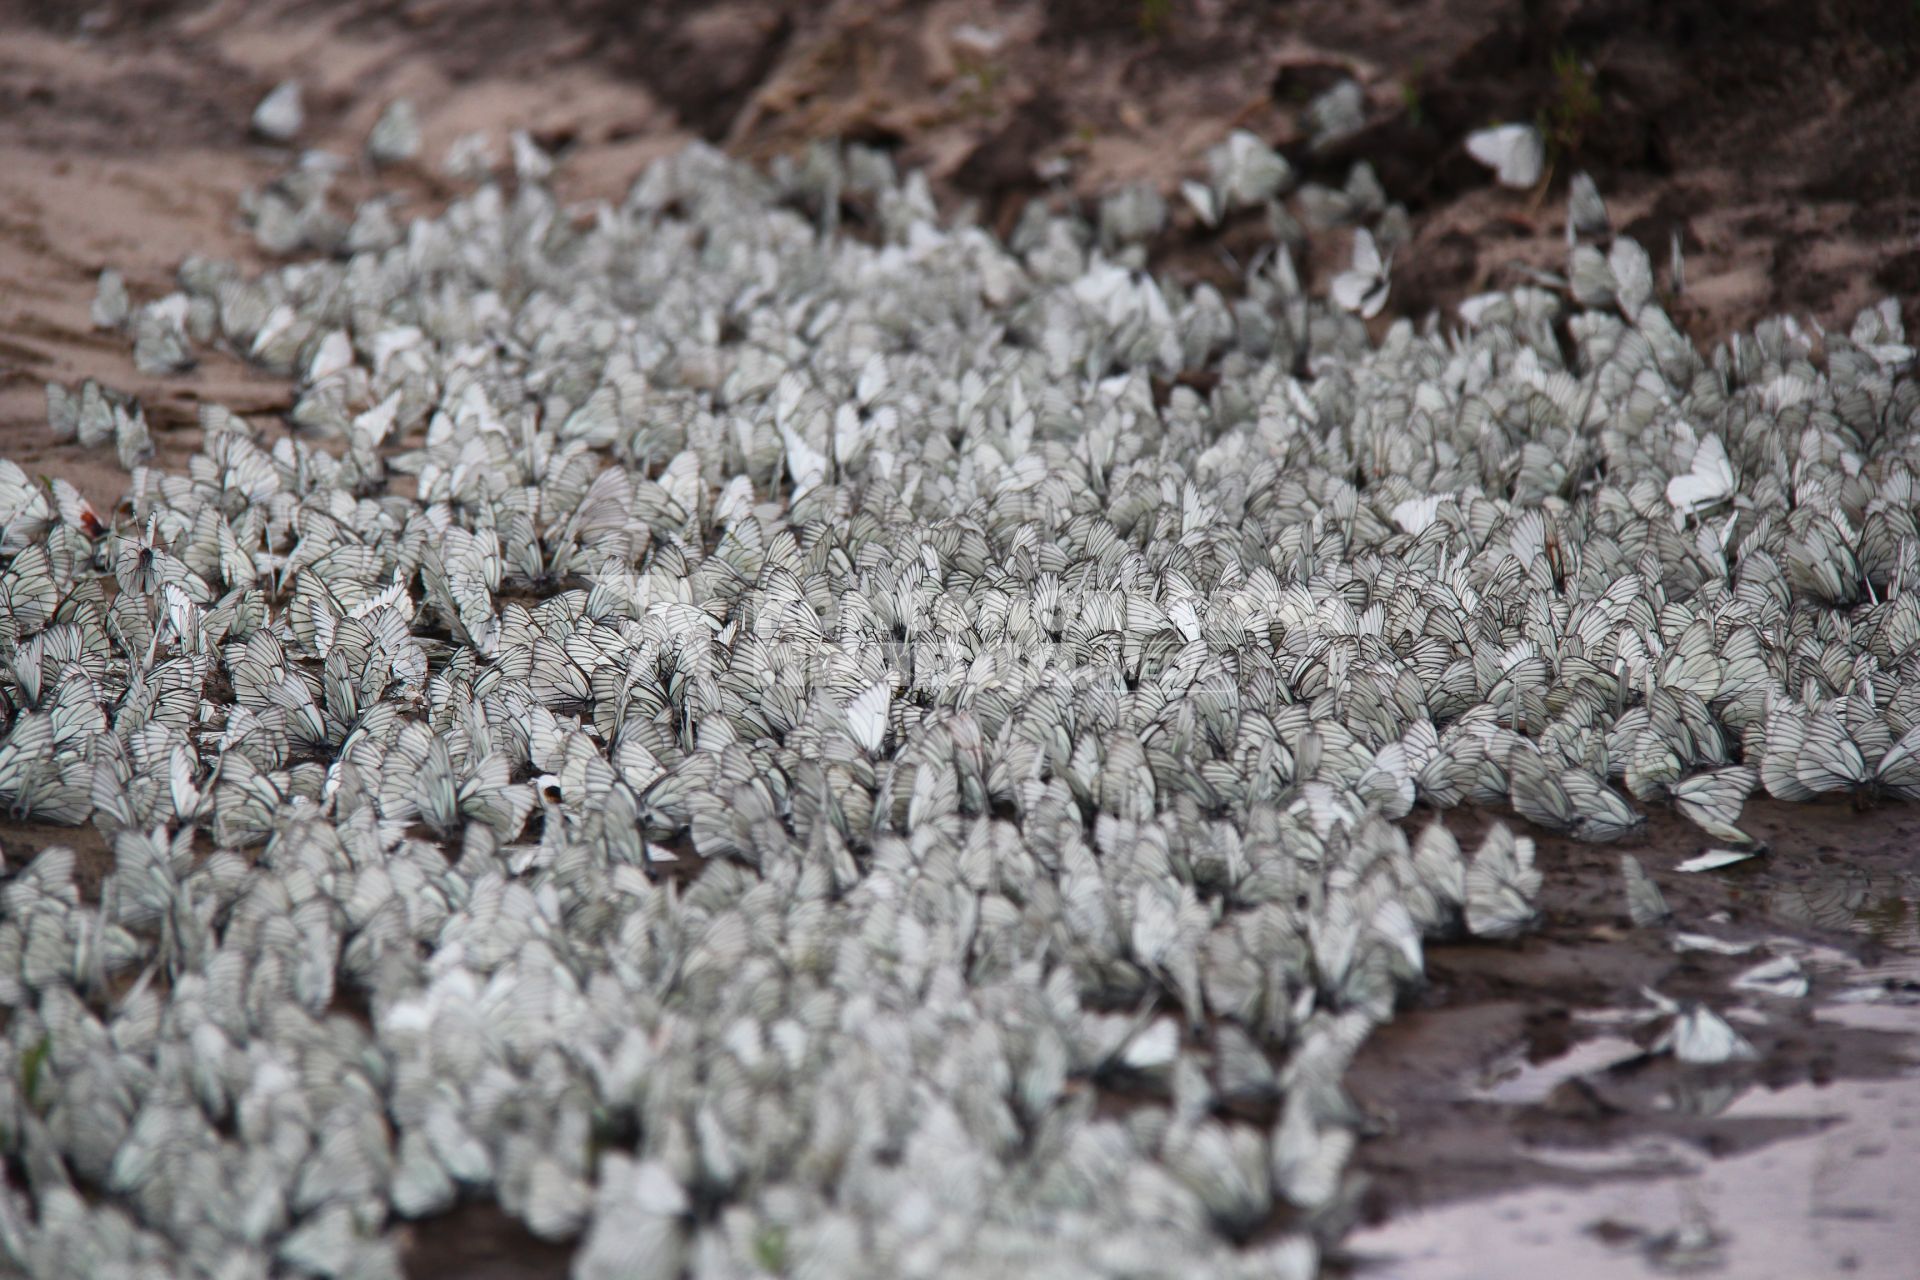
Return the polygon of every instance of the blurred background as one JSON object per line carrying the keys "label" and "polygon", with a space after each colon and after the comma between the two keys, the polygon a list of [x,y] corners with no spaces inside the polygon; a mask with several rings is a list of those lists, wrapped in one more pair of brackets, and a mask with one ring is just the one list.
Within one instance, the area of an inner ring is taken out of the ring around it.
{"label": "blurred background", "polygon": [[[1394,311],[1411,315],[1564,263],[1559,231],[1566,177],[1590,171],[1622,228],[1662,260],[1677,234],[1688,265],[1674,315],[1702,343],[1779,311],[1837,324],[1880,295],[1920,296],[1920,7],[1905,0],[1255,0],[909,0],[803,3],[792,0],[252,0],[0,0],[0,369],[0,425],[37,420],[43,378],[93,372],[69,331],[107,260],[158,285],[187,249],[209,247],[205,226],[230,227],[239,192],[267,180],[288,156],[249,137],[245,121],[263,92],[289,76],[302,80],[307,124],[295,144],[354,155],[385,102],[406,95],[420,106],[427,141],[407,190],[424,205],[443,196],[438,163],[452,139],[471,130],[524,127],[559,158],[563,196],[618,195],[643,162],[696,137],[763,161],[827,137],[867,142],[927,171],[937,197],[1005,231],[1031,197],[1083,199],[1141,180],[1169,193],[1233,127],[1275,143],[1302,179],[1340,186],[1361,157],[1412,216],[1414,237],[1394,265]],[[1192,277],[1230,279],[1272,231],[1257,214],[1206,229],[1175,199],[1176,215],[1152,247],[1158,264]],[[1502,121],[1536,122],[1548,139],[1549,177],[1532,193],[1498,189],[1461,146],[1468,131]],[[1364,91],[1359,127],[1314,145],[1306,106],[1344,78]],[[1344,264],[1344,243],[1328,239],[1301,266],[1318,284]]]}

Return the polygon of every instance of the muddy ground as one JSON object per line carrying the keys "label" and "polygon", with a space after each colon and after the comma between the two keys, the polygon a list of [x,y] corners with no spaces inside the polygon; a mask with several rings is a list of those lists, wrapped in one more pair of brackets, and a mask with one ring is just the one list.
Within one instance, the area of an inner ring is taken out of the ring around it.
{"label": "muddy ground", "polygon": [[[1920,324],[1920,10],[1900,0],[1338,0],[1062,0],[1058,3],[557,0],[259,0],[0,1],[0,454],[75,482],[103,509],[121,496],[124,473],[45,431],[43,383],[92,376],[141,396],[166,463],[191,453],[203,399],[268,419],[289,405],[287,384],[217,353],[180,378],[138,375],[122,338],[89,328],[94,276],[113,264],[142,298],[165,291],[181,258],[198,251],[265,266],[234,213],[241,193],[282,171],[290,153],[247,136],[250,109],[275,81],[297,75],[308,86],[305,143],[352,155],[386,101],[408,95],[422,108],[422,163],[380,177],[419,212],[450,195],[437,160],[461,133],[525,127],[562,158],[556,184],[567,198],[618,196],[645,161],[699,137],[763,160],[831,135],[878,144],[927,169],[944,204],[1004,228],[1029,198],[1086,199],[1127,180],[1172,184],[1234,126],[1265,135],[1308,177],[1336,183],[1363,157],[1414,215],[1415,239],[1396,264],[1392,311],[1417,313],[1561,264],[1563,181],[1577,167],[1596,175],[1619,225],[1654,250],[1676,317],[1704,344],[1779,310],[1841,326],[1867,301],[1892,293]],[[1729,870],[1689,876],[1672,868],[1707,844],[1693,828],[1660,813],[1633,847],[1688,928],[1798,952],[1814,977],[1807,999],[1732,994],[1727,981],[1761,957],[1674,951],[1669,930],[1628,927],[1615,849],[1543,838],[1545,926],[1517,944],[1433,947],[1427,989],[1366,1050],[1350,1085],[1375,1134],[1360,1150],[1354,1233],[1337,1262],[1360,1275],[1536,1275],[1543,1248],[1562,1279],[1702,1264],[1740,1275],[1906,1275],[1920,1214],[1844,1180],[1895,1186],[1920,1110],[1910,1073],[1920,1024],[1920,812],[1755,804],[1748,816],[1773,852]],[[564,1275],[566,1255],[472,1206],[415,1229],[414,1275],[508,1278]],[[1627,1020],[1643,986],[1755,1015],[1736,1024],[1761,1052],[1759,1062],[1700,1071],[1643,1052],[1656,1028]],[[1497,190],[1459,145],[1468,129],[1513,118],[1544,120],[1556,137],[1552,177],[1538,193]],[[1226,281],[1267,232],[1257,221],[1206,232],[1182,214],[1153,247],[1161,263],[1186,276]],[[1325,151],[1308,146],[1300,107],[1343,75],[1367,90],[1366,128]],[[86,845],[89,833],[16,826],[0,830],[8,866],[55,840]],[[1322,282],[1345,250],[1326,236],[1305,265]],[[1663,269],[1675,236],[1686,254],[1684,290]],[[340,188],[349,199],[374,190],[373,174],[350,172]]]}
{"label": "muddy ground", "polygon": [[[1709,1253],[1737,1276],[1907,1275],[1920,1221],[1905,1196],[1833,1221],[1823,1190],[1836,1164],[1854,1164],[1880,1193],[1911,1183],[1919,1146],[1920,1111],[1920,812],[1910,806],[1792,805],[1761,799],[1750,801],[1742,825],[1771,851],[1720,871],[1685,873],[1675,868],[1714,844],[1677,814],[1653,812],[1643,836],[1605,847],[1535,833],[1544,872],[1543,927],[1513,943],[1434,946],[1427,954],[1429,986],[1365,1047],[1348,1085],[1379,1128],[1357,1157],[1367,1181],[1346,1255],[1358,1273],[1415,1277],[1535,1275],[1541,1260],[1519,1251],[1514,1192],[1547,1189],[1560,1193],[1558,1214],[1534,1212],[1530,1230],[1562,1247],[1598,1241],[1619,1267],[1555,1271],[1557,1276],[1639,1274],[1631,1259],[1673,1264],[1671,1233],[1698,1220],[1719,1240]],[[1665,1021],[1641,1021],[1644,988],[1718,1009],[1758,1052],[1757,1060],[1702,1068],[1646,1052]],[[1674,915],[1671,926],[1634,928],[1629,921],[1620,855],[1634,855],[1660,887]],[[1810,994],[1791,999],[1732,988],[1734,977],[1773,955],[1795,955],[1810,978]],[[1615,1182],[1670,1184],[1660,1208],[1624,1219],[1606,1210]],[[1421,1218],[1447,1224],[1432,1265],[1379,1266],[1422,1243]],[[1756,1152],[1773,1172],[1768,1199],[1718,1167]],[[1738,956],[1675,948],[1680,932],[1754,948]],[[1480,815],[1445,815],[1463,841]],[[1877,1131],[1894,1149],[1871,1150],[1858,1131]]]}

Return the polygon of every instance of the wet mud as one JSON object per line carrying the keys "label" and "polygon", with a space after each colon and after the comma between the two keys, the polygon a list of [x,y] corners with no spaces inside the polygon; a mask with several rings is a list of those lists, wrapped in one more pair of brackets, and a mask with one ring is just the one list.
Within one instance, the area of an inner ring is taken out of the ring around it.
{"label": "wet mud", "polygon": [[[1544,927],[1510,944],[1431,947],[1426,990],[1366,1045],[1347,1083],[1376,1124],[1376,1137],[1359,1148],[1363,1227],[1345,1243],[1342,1260],[1354,1275],[1519,1277],[1538,1274],[1544,1257],[1566,1256],[1571,1275],[1637,1275],[1641,1266],[1679,1266],[1676,1240],[1702,1223],[1717,1243],[1688,1265],[1725,1267],[1735,1276],[1906,1275],[1891,1242],[1916,1240],[1920,1218],[1885,1190],[1910,1178],[1913,1141],[1893,1133],[1920,1119],[1920,813],[1910,806],[1790,805],[1761,798],[1750,801],[1742,822],[1770,851],[1725,869],[1694,873],[1675,869],[1715,843],[1678,816],[1655,812],[1639,840],[1592,846],[1538,833]],[[1719,1011],[1758,1052],[1755,1060],[1697,1067],[1651,1051],[1666,1020],[1655,1017],[1643,989]],[[1637,856],[1675,913],[1671,926],[1635,929],[1629,921],[1619,854]],[[1735,987],[1738,976],[1774,956],[1792,956],[1807,976],[1807,994],[1790,997]],[[1824,1200],[1841,1164],[1860,1208],[1858,1232],[1835,1227]],[[1769,1180],[1800,1183],[1789,1212]],[[1675,944],[1688,938],[1712,939],[1737,955]],[[1474,817],[1448,817],[1464,835]]]}

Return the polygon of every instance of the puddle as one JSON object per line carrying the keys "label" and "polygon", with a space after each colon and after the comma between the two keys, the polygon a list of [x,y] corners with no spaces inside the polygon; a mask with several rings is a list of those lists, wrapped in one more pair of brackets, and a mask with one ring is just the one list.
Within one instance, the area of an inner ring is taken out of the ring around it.
{"label": "puddle", "polygon": [[[1914,1032],[1914,1021],[1920,1017],[1920,1001],[1906,1000],[1897,1003],[1889,1001],[1882,989],[1860,987],[1840,993],[1834,1002],[1816,1011],[1816,1020],[1844,1027],[1901,1034]],[[1847,999],[1854,992],[1860,992],[1863,998]]]}
{"label": "puddle", "polygon": [[1603,1070],[1639,1056],[1645,1051],[1637,1043],[1620,1037],[1603,1036],[1579,1044],[1562,1056],[1542,1064],[1530,1064],[1521,1052],[1515,1051],[1487,1072],[1470,1092],[1470,1096],[1489,1102],[1513,1104],[1542,1103],[1562,1084],[1588,1074]]}
{"label": "puddle", "polygon": [[[1702,847],[1698,834],[1658,813],[1635,850],[1676,911],[1672,930],[1628,928],[1614,850],[1538,837],[1547,882],[1543,928],[1506,948],[1436,946],[1429,951],[1430,990],[1368,1044],[1350,1080],[1356,1096],[1380,1122],[1381,1137],[1361,1147],[1358,1164],[1368,1179],[1361,1226],[1339,1250],[1344,1273],[1366,1280],[1558,1280],[1702,1274],[1755,1280],[1920,1275],[1920,1021],[1920,809],[1903,805],[1858,812],[1835,806],[1796,810],[1757,799],[1745,814],[1772,852],[1721,871],[1678,872]],[[1665,1021],[1652,1017],[1643,989],[1715,1011],[1755,1047],[1754,1060],[1693,1067],[1649,1051]]]}
{"label": "puddle", "polygon": [[[1353,1275],[1386,1280],[1618,1280],[1622,1275],[1720,1274],[1754,1280],[1839,1276],[1904,1280],[1913,1274],[1920,1232],[1911,1189],[1920,1185],[1920,1000],[1899,995],[1920,975],[1920,957],[1904,956],[1867,968],[1826,953],[1821,957],[1850,980],[1828,1004],[1805,1010],[1804,1024],[1866,1033],[1894,1053],[1892,1072],[1877,1079],[1806,1080],[1771,1089],[1761,1079],[1717,1069],[1687,1069],[1646,1055],[1641,1043],[1618,1033],[1635,1015],[1590,1013],[1573,1021],[1597,1032],[1550,1059],[1530,1061],[1517,1049],[1464,1080],[1460,1098],[1518,1115],[1565,1109],[1571,1100],[1592,1100],[1604,1111],[1667,1117],[1673,1132],[1649,1132],[1593,1148],[1543,1142],[1499,1150],[1502,1134],[1493,1125],[1486,1157],[1530,1169],[1531,1187],[1406,1211],[1350,1236],[1344,1248]],[[1756,1026],[1790,1019],[1777,1009],[1768,1020],[1751,1010],[1743,1020]]]}
{"label": "puddle", "polygon": [[1630,1011],[1579,1011],[1571,1021],[1591,1036],[1540,1062],[1515,1049],[1462,1081],[1459,1097],[1510,1119],[1579,1109],[1582,1102],[1616,1120],[1631,1113],[1665,1127],[1597,1145],[1561,1145],[1566,1128],[1541,1128],[1542,1142],[1514,1141],[1527,1127],[1488,1125],[1488,1157],[1530,1169],[1525,1187],[1403,1211],[1354,1234],[1344,1244],[1351,1275],[1379,1280],[1616,1280],[1625,1276],[1723,1275],[1753,1280],[1838,1276],[1902,1280],[1915,1275],[1920,1223],[1913,1199],[1920,1168],[1920,955],[1897,951],[1864,966],[1832,948],[1801,947],[1799,953],[1829,984],[1829,996],[1816,1004],[1782,1000],[1739,1020],[1758,1027],[1783,1023],[1868,1037],[1847,1043],[1875,1046],[1877,1066],[1841,1048],[1835,1067],[1872,1073],[1874,1078],[1817,1077],[1770,1088],[1763,1074],[1724,1068],[1687,1068],[1649,1055],[1623,1031],[1636,1020]]}
{"label": "puddle", "polygon": [[1862,868],[1834,868],[1821,881],[1783,886],[1770,895],[1771,914],[1785,922],[1859,934],[1881,945],[1920,950],[1920,873],[1910,871],[1878,872]]}
{"label": "puddle", "polygon": [[[1354,1235],[1347,1243],[1359,1276],[1413,1280],[1521,1280],[1550,1274],[1555,1280],[1616,1280],[1621,1276],[1718,1273],[1750,1280],[1801,1280],[1814,1276],[1912,1277],[1919,1238],[1911,1196],[1920,1179],[1920,1074],[1891,1079],[1744,1089],[1717,1113],[1719,1122],[1792,1122],[1804,1131],[1731,1157],[1715,1158],[1668,1139],[1592,1161],[1573,1160],[1587,1172],[1618,1175],[1580,1187],[1541,1187],[1410,1213]],[[1920,1037],[1920,1007],[1898,1008],[1906,1031]]]}

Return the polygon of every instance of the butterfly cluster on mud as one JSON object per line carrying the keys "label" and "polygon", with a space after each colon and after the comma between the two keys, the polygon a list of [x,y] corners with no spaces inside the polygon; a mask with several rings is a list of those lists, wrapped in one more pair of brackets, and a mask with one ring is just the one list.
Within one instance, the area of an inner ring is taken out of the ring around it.
{"label": "butterfly cluster on mud", "polygon": [[[1609,232],[1587,184],[1563,289],[1522,287],[1368,340],[1405,222],[1370,178],[1290,195],[1308,222],[1361,227],[1353,272],[1309,297],[1283,239],[1231,297],[1143,271],[1137,243],[1167,217],[1151,192],[1116,196],[1094,224],[1035,205],[1007,240],[938,218],[926,182],[870,149],[822,147],[762,174],[699,146],[649,167],[621,203],[563,208],[525,137],[515,178],[489,178],[434,219],[329,211],[325,165],[303,165],[249,205],[263,244],[321,251],[257,277],[196,257],[171,295],[135,306],[110,276],[95,312],[162,370],[217,345],[296,380],[291,433],[207,405],[185,470],[160,470],[139,405],[95,384],[48,389],[55,431],[117,452],[132,472],[126,505],[109,514],[0,460],[0,801],[16,819],[97,827],[115,856],[96,892],[65,847],[41,852],[0,887],[0,997],[12,1070],[0,1072],[0,1258],[32,1276],[398,1276],[402,1223],[482,1199],[575,1252],[580,1277],[1306,1275],[1353,1207],[1344,1168],[1365,1118],[1340,1087],[1349,1059],[1421,973],[1423,939],[1524,932],[1542,879],[1530,839],[1499,823],[1463,850],[1441,811],[1487,805],[1586,840],[1623,837],[1664,804],[1735,846],[1747,796],[1920,795],[1919,394],[1897,308],[1867,310],[1845,334],[1772,321],[1703,355],[1662,310],[1647,253]],[[1181,193],[1201,215],[1259,207],[1295,235],[1285,160],[1238,134]],[[1744,1043],[1709,1011],[1686,1009],[1667,1038],[1685,1059],[1734,1056]],[[1656,925],[1666,903],[1634,862],[1631,914]],[[417,122],[383,117],[382,153],[412,154]],[[263,133],[299,125],[297,97],[255,119]]]}

